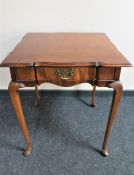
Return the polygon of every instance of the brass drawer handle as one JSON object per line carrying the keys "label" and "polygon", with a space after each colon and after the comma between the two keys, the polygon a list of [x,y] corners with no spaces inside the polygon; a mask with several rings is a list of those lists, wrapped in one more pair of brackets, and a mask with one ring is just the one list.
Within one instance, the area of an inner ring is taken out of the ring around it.
{"label": "brass drawer handle", "polygon": [[63,70],[61,69],[57,69],[55,73],[56,75],[57,76],[64,80],[66,80],[70,78],[74,75],[74,69],[72,68],[67,68]]}

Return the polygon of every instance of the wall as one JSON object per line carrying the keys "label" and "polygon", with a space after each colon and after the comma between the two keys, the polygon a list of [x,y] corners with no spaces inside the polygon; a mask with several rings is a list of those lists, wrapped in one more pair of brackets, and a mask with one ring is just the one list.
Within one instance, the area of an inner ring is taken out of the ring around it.
{"label": "wall", "polygon": [[[21,39],[25,33],[30,32],[89,32],[105,32],[116,45],[123,54],[128,58],[130,62],[134,64],[134,21],[133,23],[134,15],[134,9],[133,11],[134,4],[134,0],[69,0],[8,0],[0,0],[0,51],[0,62],[4,59],[6,55],[10,52]],[[133,79],[134,73],[134,68],[124,68],[122,72],[121,79],[124,84],[124,89],[134,89],[134,83]],[[0,69],[0,89],[6,89],[10,80],[9,69]],[[78,85],[71,88],[64,88],[67,89],[88,89],[92,86],[85,84],[81,85]],[[47,84],[40,87],[42,88],[49,89],[62,89],[59,87],[54,85]]]}

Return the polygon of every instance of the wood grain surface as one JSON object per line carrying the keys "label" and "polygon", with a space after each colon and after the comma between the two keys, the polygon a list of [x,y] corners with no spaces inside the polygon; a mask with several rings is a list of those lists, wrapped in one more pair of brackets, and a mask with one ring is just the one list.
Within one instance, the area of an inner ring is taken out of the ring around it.
{"label": "wood grain surface", "polygon": [[83,66],[97,66],[95,65],[104,66],[117,66],[115,67],[132,66],[129,62],[117,49],[114,45],[104,33],[27,33],[21,41],[15,48],[7,57],[1,64],[0,66],[11,67],[20,67],[31,66],[35,63],[38,65],[46,66],[47,65],[55,66],[62,65],[74,66],[72,65],[78,66],[82,65]]}

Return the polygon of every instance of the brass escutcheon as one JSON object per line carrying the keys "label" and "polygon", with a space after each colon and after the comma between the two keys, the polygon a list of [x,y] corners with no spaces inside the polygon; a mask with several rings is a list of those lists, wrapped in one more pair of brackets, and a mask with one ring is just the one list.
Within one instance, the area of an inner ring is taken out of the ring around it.
{"label": "brass escutcheon", "polygon": [[74,69],[72,68],[61,69],[57,68],[56,73],[55,71],[56,76],[60,77],[61,79],[66,80],[70,78],[74,75]]}

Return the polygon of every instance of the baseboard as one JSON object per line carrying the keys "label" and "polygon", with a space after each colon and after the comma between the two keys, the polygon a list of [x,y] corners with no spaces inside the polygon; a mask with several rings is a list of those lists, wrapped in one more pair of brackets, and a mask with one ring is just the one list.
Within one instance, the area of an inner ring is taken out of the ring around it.
{"label": "baseboard", "polygon": [[[75,90],[77,91],[73,90],[40,90],[40,95],[43,96],[72,96],[76,97],[81,96],[88,96],[92,94],[92,92],[90,89],[89,91],[85,90]],[[35,94],[34,90],[21,90],[20,93],[21,96],[35,96]],[[97,97],[98,96],[112,95],[112,90],[108,91],[104,90],[97,90],[96,93]],[[134,90],[124,90],[123,92],[123,96],[134,96]],[[0,96],[9,96],[8,90],[0,90]]]}

